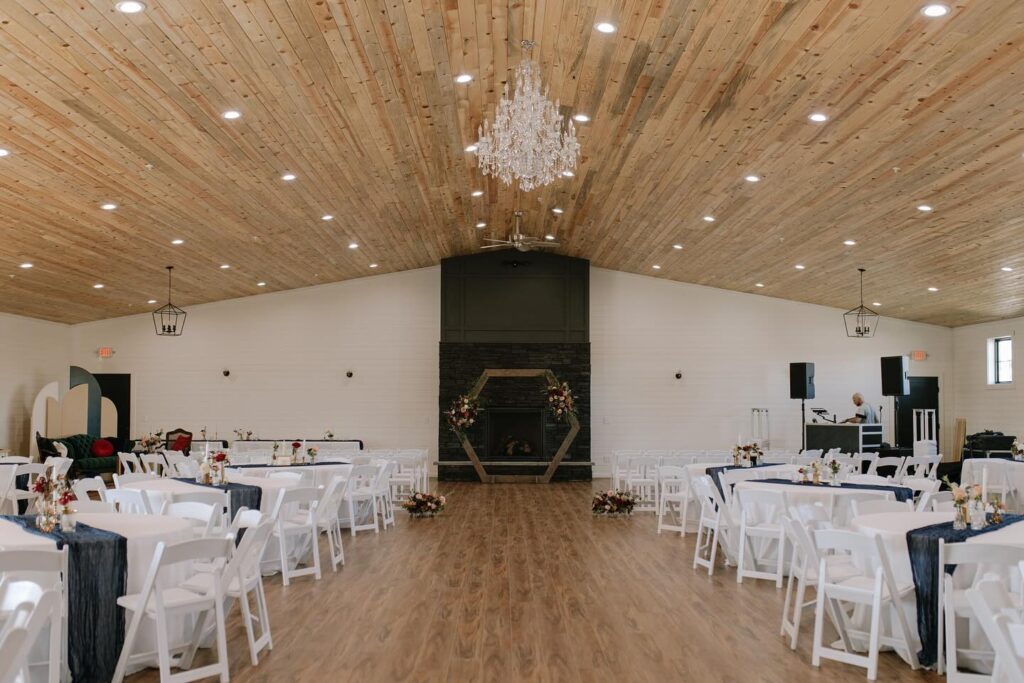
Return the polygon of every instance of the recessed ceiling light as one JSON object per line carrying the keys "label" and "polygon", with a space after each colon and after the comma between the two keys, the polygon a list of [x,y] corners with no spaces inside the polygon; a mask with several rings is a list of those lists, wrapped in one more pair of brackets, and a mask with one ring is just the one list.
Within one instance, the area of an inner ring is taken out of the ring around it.
{"label": "recessed ceiling light", "polygon": [[555,236],[550,234],[546,235],[545,236],[545,240],[549,241],[553,241],[555,240]]}
{"label": "recessed ceiling light", "polygon": [[115,8],[118,12],[129,14],[133,14],[141,12],[146,8],[145,4],[136,0],[124,0],[124,1],[116,3]]}
{"label": "recessed ceiling light", "polygon": [[107,211],[111,211],[116,209],[117,205],[113,203],[105,203],[100,206],[100,208]]}
{"label": "recessed ceiling light", "polygon": [[460,84],[465,84],[471,82],[473,79],[472,75],[466,73],[462,73],[455,77],[455,81]]}
{"label": "recessed ceiling light", "polygon": [[761,180],[760,176],[755,175],[751,174],[752,175],[747,175],[743,178],[748,182],[755,183],[760,181]]}
{"label": "recessed ceiling light", "polygon": [[573,116],[573,119],[578,122],[585,123],[590,121],[590,117],[586,114],[578,113]]}
{"label": "recessed ceiling light", "polygon": [[827,121],[829,117],[825,114],[816,112],[809,115],[808,118],[810,121],[818,123]]}
{"label": "recessed ceiling light", "polygon": [[1001,268],[1002,271],[1007,272],[1012,272],[1014,268],[1005,266]]}
{"label": "recessed ceiling light", "polygon": [[916,207],[918,211],[925,212],[929,212],[933,211],[933,207],[929,205],[923,204],[921,204]]}
{"label": "recessed ceiling light", "polygon": [[763,288],[764,286],[764,284],[759,282],[757,283],[755,283],[755,287],[759,288]]}
{"label": "recessed ceiling light", "polygon": [[939,291],[938,288],[934,287],[929,287],[927,288],[929,292],[935,292]]}
{"label": "recessed ceiling light", "polygon": [[561,173],[562,176],[567,177],[574,177],[575,173],[574,172],[569,170],[566,170]]}
{"label": "recessed ceiling light", "polygon": [[805,266],[801,264],[798,264],[793,267],[798,270],[804,270],[805,268]]}
{"label": "recessed ceiling light", "polygon": [[151,304],[150,305],[158,303],[157,302],[157,300],[153,299],[151,299],[147,301],[147,304]]}
{"label": "recessed ceiling light", "polygon": [[656,270],[660,270],[661,268],[661,266],[659,265],[653,265],[652,268]]}
{"label": "recessed ceiling light", "polygon": [[0,157],[5,157],[9,155],[10,154],[9,150],[2,148],[0,148]]}
{"label": "recessed ceiling light", "polygon": [[880,302],[872,302],[872,306],[879,307],[882,305]]}
{"label": "recessed ceiling light", "polygon": [[683,245],[681,244],[673,244],[673,249],[677,250],[681,250],[683,249]]}
{"label": "recessed ceiling light", "polygon": [[852,240],[846,240],[842,243],[847,246],[854,246],[857,244],[856,241]]}
{"label": "recessed ceiling light", "polygon": [[29,269],[33,267],[33,263],[26,262],[19,265],[19,267],[23,269]]}
{"label": "recessed ceiling light", "polygon": [[556,214],[563,214],[564,210],[562,208],[557,207],[553,208],[552,207],[552,212]]}
{"label": "recessed ceiling light", "polygon": [[353,242],[348,244],[348,248],[351,250],[357,249],[359,246],[357,243]]}
{"label": "recessed ceiling light", "polygon": [[225,270],[230,268],[230,265],[228,264],[222,264],[220,267],[220,269]]}
{"label": "recessed ceiling light", "polygon": [[333,215],[329,214],[325,214],[320,218],[324,221],[329,221],[333,219]]}
{"label": "recessed ceiling light", "polygon": [[944,16],[949,13],[950,9],[947,5],[941,4],[931,4],[924,6],[921,10],[921,14],[930,18],[936,18]]}
{"label": "recessed ceiling light", "polygon": [[596,30],[602,33],[609,34],[616,32],[616,26],[610,23],[606,22],[600,22],[595,25]]}
{"label": "recessed ceiling light", "polygon": [[229,120],[233,120],[237,119],[241,117],[241,113],[236,110],[228,110],[222,113],[222,118]]}
{"label": "recessed ceiling light", "polygon": [[295,174],[288,172],[290,173],[286,173],[282,174],[281,179],[284,181],[291,181],[295,180],[297,176]]}
{"label": "recessed ceiling light", "polygon": [[470,153],[476,152],[478,148],[476,144],[472,144],[465,147],[465,152]]}
{"label": "recessed ceiling light", "polygon": [[483,196],[484,193],[483,190],[475,190],[471,192],[471,196],[474,197],[478,197]]}
{"label": "recessed ceiling light", "polygon": [[257,283],[258,288],[259,287],[264,287],[266,286],[266,282],[261,281]]}
{"label": "recessed ceiling light", "polygon": [[376,263],[371,263],[370,265],[369,263],[369,268],[374,269],[378,267],[378,264]]}
{"label": "recessed ceiling light", "polygon": [[710,223],[715,221],[714,217],[710,215],[705,215],[704,217],[703,215],[703,220]]}
{"label": "recessed ceiling light", "polygon": [[475,226],[477,229],[481,229],[486,227],[486,222],[481,221],[476,223]]}
{"label": "recessed ceiling light", "polygon": [[104,285],[99,283],[95,284],[93,286],[94,289],[103,289],[104,287]]}
{"label": "recessed ceiling light", "polygon": [[184,240],[182,239],[175,239],[171,241],[172,246],[173,245],[180,245],[184,244]]}

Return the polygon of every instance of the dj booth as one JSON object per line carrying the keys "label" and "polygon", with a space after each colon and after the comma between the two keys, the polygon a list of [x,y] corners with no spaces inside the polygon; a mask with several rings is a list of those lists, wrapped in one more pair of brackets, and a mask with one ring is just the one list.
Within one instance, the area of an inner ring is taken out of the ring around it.
{"label": "dj booth", "polygon": [[880,449],[883,439],[882,424],[852,423],[842,423],[838,424],[824,423],[811,423],[805,425],[806,448],[827,451],[833,448],[839,448],[842,453],[855,453],[876,452]]}

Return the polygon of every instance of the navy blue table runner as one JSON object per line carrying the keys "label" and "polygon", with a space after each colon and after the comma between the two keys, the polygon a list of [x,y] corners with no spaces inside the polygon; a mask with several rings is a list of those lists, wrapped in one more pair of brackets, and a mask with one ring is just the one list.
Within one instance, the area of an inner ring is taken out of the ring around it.
{"label": "navy blue table runner", "polygon": [[228,492],[230,501],[229,511],[231,520],[233,520],[239,508],[244,507],[257,511],[261,509],[262,495],[262,489],[258,486],[254,486],[231,482],[219,485],[197,483],[194,479],[186,478],[175,478],[175,480]]}
{"label": "navy blue table runner", "polygon": [[[938,604],[938,543],[940,539],[948,543],[962,542],[972,537],[994,531],[1024,520],[1024,515],[1006,514],[999,525],[991,524],[980,530],[954,530],[951,521],[914,529],[907,532],[906,537],[916,594],[917,620],[922,649],[918,654],[920,664],[927,667],[935,664],[937,657],[937,646],[939,629],[937,616]],[[947,565],[943,570],[951,575],[955,569],[955,565]]]}
{"label": "navy blue table runner", "polygon": [[749,467],[744,467],[740,465],[710,466],[705,470],[705,474],[711,478],[714,484],[718,489],[720,494],[724,500],[725,496],[719,478],[719,473],[730,470],[737,469],[750,469],[768,467],[779,467],[781,464],[760,464]]}
{"label": "navy blue table runner", "polygon": [[66,534],[57,529],[47,534],[35,526],[36,515],[22,516],[0,516],[0,518],[17,524],[29,532],[55,540],[58,549],[68,546],[69,571],[66,588],[68,596],[68,643],[69,665],[74,683],[110,683],[124,642],[125,630],[123,609],[116,605],[116,600],[126,593],[127,569],[127,539],[117,534],[79,523],[75,531]]}

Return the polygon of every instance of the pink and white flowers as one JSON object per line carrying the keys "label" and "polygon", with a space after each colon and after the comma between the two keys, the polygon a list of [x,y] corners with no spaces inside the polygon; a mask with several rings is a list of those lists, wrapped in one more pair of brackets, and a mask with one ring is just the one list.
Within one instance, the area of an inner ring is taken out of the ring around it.
{"label": "pink and white flowers", "polygon": [[592,501],[592,512],[596,515],[609,515],[622,514],[629,515],[640,499],[637,495],[627,491],[619,491],[609,490],[595,494]]}
{"label": "pink and white flowers", "polygon": [[547,390],[549,408],[556,421],[560,421],[569,415],[576,413],[575,402],[575,397],[567,382],[563,382],[549,386]]}
{"label": "pink and white flowers", "polygon": [[436,495],[428,493],[418,492],[412,492],[408,499],[402,502],[401,507],[407,511],[411,516],[418,517],[433,516],[441,513],[444,509],[446,505],[446,497],[443,495]]}
{"label": "pink and white flowers", "polygon": [[447,420],[451,430],[460,436],[464,434],[466,430],[473,426],[477,418],[479,408],[477,400],[469,397],[465,395],[461,395],[453,401],[451,408],[443,413]]}

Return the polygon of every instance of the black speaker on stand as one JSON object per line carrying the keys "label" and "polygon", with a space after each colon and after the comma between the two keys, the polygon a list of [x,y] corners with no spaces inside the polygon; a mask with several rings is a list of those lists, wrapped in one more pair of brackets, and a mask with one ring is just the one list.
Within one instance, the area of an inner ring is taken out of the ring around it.
{"label": "black speaker on stand", "polygon": [[805,399],[815,399],[814,368],[814,363],[802,362],[804,363],[790,363],[790,399],[801,399],[801,451],[806,449],[806,427]]}
{"label": "black speaker on stand", "polygon": [[894,431],[893,440],[895,448],[900,448],[898,427],[899,417],[898,409],[899,405],[899,397],[910,395],[909,368],[909,357],[905,356],[881,357],[881,372],[882,392],[883,396],[893,396]]}

